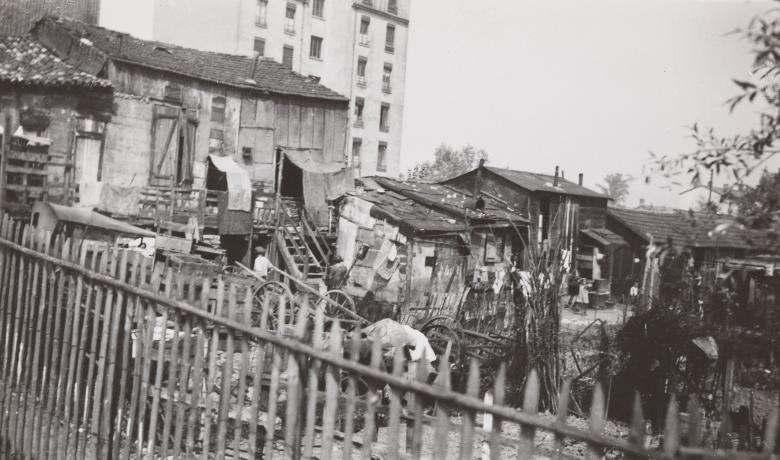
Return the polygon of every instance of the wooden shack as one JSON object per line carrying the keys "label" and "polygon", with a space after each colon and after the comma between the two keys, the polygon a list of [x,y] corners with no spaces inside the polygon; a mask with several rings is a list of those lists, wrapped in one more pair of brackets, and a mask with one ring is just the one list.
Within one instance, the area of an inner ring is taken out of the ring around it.
{"label": "wooden shack", "polygon": [[609,294],[614,273],[612,266],[620,248],[627,246],[621,237],[608,230],[606,225],[609,196],[584,187],[581,174],[577,183],[566,179],[557,166],[554,175],[498,168],[482,165],[474,170],[443,182],[462,191],[474,191],[483,196],[499,199],[518,213],[528,217],[530,222],[528,241],[540,247],[546,246],[562,249],[564,258],[569,260],[572,273],[595,281],[597,293]]}
{"label": "wooden shack", "polygon": [[112,85],[108,80],[84,73],[59,59],[53,52],[31,37],[16,36],[12,37],[0,37],[0,136],[2,140],[0,154],[0,207],[19,216],[28,216],[35,201],[43,199],[59,203],[68,203],[74,179],[91,174],[100,178],[101,164],[99,158],[103,150],[106,123],[111,119],[113,99]]}
{"label": "wooden shack", "polygon": [[[498,280],[504,280],[515,254],[524,250],[517,230],[526,231],[528,220],[493,199],[476,206],[476,201],[471,196],[445,185],[406,183],[386,178],[361,178],[362,187],[340,200],[337,253],[351,267],[345,290],[356,297],[402,306],[401,315],[428,316],[436,314],[428,310],[433,306],[440,313],[454,318],[455,310],[463,300],[466,287],[480,283],[488,289]],[[431,305],[434,298],[442,299],[435,305]]]}
{"label": "wooden shack", "polygon": [[328,161],[342,161],[345,155],[348,99],[272,60],[202,51],[136,38],[126,34],[76,21],[46,17],[37,23],[32,32],[33,36],[60,58],[89,75],[101,75],[111,82],[115,90],[114,109],[103,147],[100,151],[99,175],[79,178],[84,182],[99,183],[115,189],[138,187],[178,188],[202,190],[206,185],[208,155],[229,156],[248,171],[257,191],[270,193],[274,190],[276,169],[283,149],[306,149],[319,152]]}

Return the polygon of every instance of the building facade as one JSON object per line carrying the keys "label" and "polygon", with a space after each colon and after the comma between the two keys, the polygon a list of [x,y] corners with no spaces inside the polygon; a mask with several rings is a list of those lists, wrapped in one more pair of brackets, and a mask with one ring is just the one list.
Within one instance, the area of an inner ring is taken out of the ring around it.
{"label": "building facade", "polygon": [[159,1],[141,0],[130,8],[125,0],[102,0],[100,22],[103,26],[149,39],[217,52],[250,55],[255,53],[278,61],[350,98],[350,116],[347,136],[348,144],[346,161],[357,167],[360,175],[399,176],[410,0],[163,0]]}

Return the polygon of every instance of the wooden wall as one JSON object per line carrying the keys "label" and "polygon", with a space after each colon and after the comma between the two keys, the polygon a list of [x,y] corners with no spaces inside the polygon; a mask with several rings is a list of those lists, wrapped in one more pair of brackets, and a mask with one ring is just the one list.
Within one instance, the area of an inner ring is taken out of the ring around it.
{"label": "wooden wall", "polygon": [[67,202],[66,190],[71,184],[73,169],[69,166],[73,161],[73,152],[78,119],[83,118],[106,122],[111,116],[112,100],[110,91],[75,91],[59,92],[30,89],[8,92],[0,100],[0,125],[5,125],[6,115],[10,116],[11,132],[15,132],[22,122],[23,114],[33,112],[37,120],[46,120],[43,126],[26,127],[31,130],[40,131],[41,135],[50,139],[52,143],[48,148],[49,160],[46,169],[48,174],[46,196],[50,201],[63,203]]}
{"label": "wooden wall", "polygon": [[258,98],[253,95],[244,95],[242,99],[239,132],[238,152],[242,153],[246,147],[253,151],[251,166],[254,180],[273,181],[276,148],[302,150],[310,150],[321,154],[326,161],[344,161],[346,149],[347,107],[343,105],[298,98]]}
{"label": "wooden wall", "polygon": [[[107,167],[111,180],[118,184],[144,185],[148,184],[152,140],[151,135],[152,113],[156,104],[174,106],[178,104],[164,101],[167,85],[175,84],[181,88],[181,107],[197,114],[197,131],[193,171],[195,188],[204,187],[206,173],[205,160],[210,153],[219,153],[233,157],[237,163],[247,168],[253,181],[273,187],[275,172],[275,152],[277,148],[306,149],[321,151],[326,160],[336,161],[344,159],[346,144],[347,104],[290,97],[265,96],[218,85],[129,65],[111,65],[109,76],[117,91],[116,113],[111,127],[106,151]],[[224,120],[217,122],[212,119],[213,101],[221,97],[225,99]],[[215,129],[222,133],[221,147],[215,151],[209,140]]]}

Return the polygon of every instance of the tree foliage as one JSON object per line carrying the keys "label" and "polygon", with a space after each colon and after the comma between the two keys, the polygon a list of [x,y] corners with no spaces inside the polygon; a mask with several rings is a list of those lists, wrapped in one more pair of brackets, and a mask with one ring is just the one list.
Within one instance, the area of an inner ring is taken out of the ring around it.
{"label": "tree foliage", "polygon": [[474,169],[478,166],[481,159],[488,160],[488,154],[485,150],[469,145],[457,149],[445,144],[441,144],[436,149],[434,153],[434,160],[421,162],[409,170],[407,174],[407,179],[423,182],[438,182],[449,179]]}
{"label": "tree foliage", "polygon": [[633,179],[631,176],[620,173],[611,173],[604,177],[604,184],[599,184],[598,186],[602,191],[613,199],[618,204],[623,203],[628,196],[630,191],[629,184]]}
{"label": "tree foliage", "polygon": [[[758,116],[750,129],[733,135],[721,135],[713,127],[703,128],[696,123],[689,129],[696,148],[687,153],[657,156],[651,153],[653,161],[647,172],[649,177],[659,175],[667,177],[684,176],[695,186],[703,185],[714,174],[728,182],[722,185],[721,202],[738,202],[737,223],[746,227],[776,234],[780,231],[780,221],[777,217],[778,210],[777,195],[771,189],[777,189],[777,177],[765,176],[756,188],[746,182],[764,167],[767,162],[780,152],[778,141],[780,137],[780,10],[773,9],[752,19],[745,29],[736,30],[752,45],[754,56],[752,70],[753,77],[748,80],[733,80],[737,90],[737,94],[726,102],[731,112],[739,106],[748,105]],[[760,238],[765,242],[772,242],[772,238]],[[777,249],[776,244],[765,249]]]}

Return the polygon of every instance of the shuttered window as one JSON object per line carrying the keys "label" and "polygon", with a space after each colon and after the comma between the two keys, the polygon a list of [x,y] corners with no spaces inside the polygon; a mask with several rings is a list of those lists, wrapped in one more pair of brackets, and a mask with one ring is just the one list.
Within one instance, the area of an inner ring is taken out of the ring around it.
{"label": "shuttered window", "polygon": [[321,59],[322,48],[323,38],[315,36],[311,36],[310,45],[310,57],[316,59]]}
{"label": "shuttered window", "polygon": [[380,172],[387,172],[387,143],[380,142],[378,147],[377,158],[376,170]]}
{"label": "shuttered window", "polygon": [[283,48],[283,55],[282,64],[291,69],[292,69],[293,65],[294,47],[285,45]]}
{"label": "shuttered window", "polygon": [[395,26],[391,24],[387,24],[386,35],[385,51],[389,53],[394,53],[395,37]]}
{"label": "shuttered window", "polygon": [[312,12],[313,16],[320,18],[324,18],[324,0],[314,0],[313,3]]}

